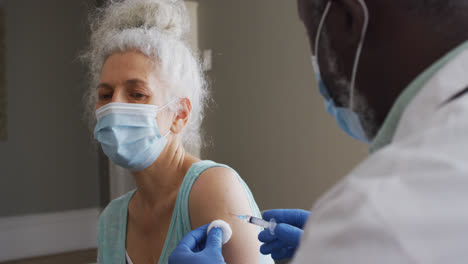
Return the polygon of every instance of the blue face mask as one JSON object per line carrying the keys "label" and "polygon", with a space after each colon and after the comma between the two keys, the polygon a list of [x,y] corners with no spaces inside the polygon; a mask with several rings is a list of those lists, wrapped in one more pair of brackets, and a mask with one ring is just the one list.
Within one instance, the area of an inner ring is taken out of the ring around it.
{"label": "blue face mask", "polygon": [[365,133],[358,115],[353,110],[354,86],[359,59],[362,48],[366,30],[367,30],[368,16],[367,8],[364,3],[365,2],[360,1],[365,11],[366,19],[361,39],[356,56],[351,84],[349,108],[336,106],[334,101],[329,94],[328,90],[322,78],[318,62],[318,49],[320,37],[325,19],[327,16],[332,3],[330,0],[327,5],[319,26],[315,43],[315,56],[312,56],[312,63],[317,79],[320,93],[324,99],[327,112],[335,118],[340,128],[350,136],[365,143],[370,143]]}
{"label": "blue face mask", "polygon": [[159,109],[156,105],[117,103],[110,103],[96,110],[97,124],[94,131],[94,137],[101,145],[104,152],[112,162],[131,171],[140,171],[146,169],[157,159],[167,142],[166,137],[170,131],[163,137],[158,128],[156,120],[157,112],[165,108],[168,104]]}

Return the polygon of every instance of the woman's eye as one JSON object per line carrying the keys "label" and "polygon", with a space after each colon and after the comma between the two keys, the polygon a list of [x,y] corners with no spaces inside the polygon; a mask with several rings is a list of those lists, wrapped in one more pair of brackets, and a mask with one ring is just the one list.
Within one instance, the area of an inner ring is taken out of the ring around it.
{"label": "woman's eye", "polygon": [[139,99],[143,99],[147,96],[141,93],[134,93],[133,96],[134,98]]}
{"label": "woman's eye", "polygon": [[100,94],[99,97],[100,100],[107,100],[112,99],[112,94]]}

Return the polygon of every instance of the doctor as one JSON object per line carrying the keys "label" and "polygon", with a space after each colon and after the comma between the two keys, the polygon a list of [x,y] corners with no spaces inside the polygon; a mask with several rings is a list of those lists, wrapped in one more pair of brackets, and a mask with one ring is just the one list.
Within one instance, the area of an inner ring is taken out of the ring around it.
{"label": "doctor", "polygon": [[[298,0],[299,14],[307,29],[314,57],[313,62],[320,90],[325,100],[327,111],[336,118],[339,126],[355,139],[370,143],[370,156],[316,203],[311,212],[296,210],[271,210],[262,215],[267,221],[274,216],[279,223],[273,236],[264,230],[258,237],[264,244],[261,248],[261,253],[270,254],[276,259],[294,258],[293,263],[343,263],[378,264],[432,263],[443,264],[468,263],[468,1],[461,0]],[[188,234],[171,255],[170,264],[200,264],[223,263],[219,230],[213,229],[207,236],[206,225]]]}

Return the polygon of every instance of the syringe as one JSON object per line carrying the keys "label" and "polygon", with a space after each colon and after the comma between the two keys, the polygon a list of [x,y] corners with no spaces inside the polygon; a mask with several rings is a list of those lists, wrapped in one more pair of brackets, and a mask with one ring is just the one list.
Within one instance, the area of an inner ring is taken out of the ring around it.
{"label": "syringe", "polygon": [[272,235],[274,235],[274,231],[277,225],[276,220],[273,218],[271,218],[269,222],[259,218],[253,216],[247,215],[237,215],[238,218],[248,223],[262,227],[269,230]]}

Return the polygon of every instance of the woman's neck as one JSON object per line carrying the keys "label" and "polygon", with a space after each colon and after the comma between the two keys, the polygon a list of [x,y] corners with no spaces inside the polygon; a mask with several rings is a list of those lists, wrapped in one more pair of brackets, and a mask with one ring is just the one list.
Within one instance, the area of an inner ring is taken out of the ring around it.
{"label": "woman's neck", "polygon": [[172,140],[170,140],[155,162],[149,167],[143,171],[132,173],[138,189],[137,194],[140,205],[149,208],[162,207],[161,202],[166,203],[170,206],[177,196],[177,193],[181,185],[185,175],[190,168],[192,164],[199,160],[186,152],[178,136]]}

